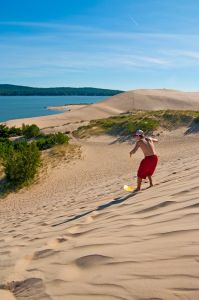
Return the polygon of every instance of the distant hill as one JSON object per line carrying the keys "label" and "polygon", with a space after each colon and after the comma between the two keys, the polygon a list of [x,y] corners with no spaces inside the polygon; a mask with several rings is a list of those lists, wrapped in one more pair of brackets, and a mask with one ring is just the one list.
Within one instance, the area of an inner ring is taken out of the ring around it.
{"label": "distant hill", "polygon": [[123,113],[128,111],[141,110],[167,110],[165,109],[174,110],[199,110],[199,92],[184,92],[175,90],[163,89],[141,89],[139,90],[134,90],[122,93],[123,94],[116,95],[100,102],[94,105],[99,107],[103,107],[103,110],[113,111],[113,112],[117,110],[118,112]]}
{"label": "distant hill", "polygon": [[0,84],[0,96],[112,96],[120,93],[123,91],[118,90],[102,89],[98,88],[86,87],[79,88],[65,87],[45,88],[41,88],[22,86],[6,84]]}

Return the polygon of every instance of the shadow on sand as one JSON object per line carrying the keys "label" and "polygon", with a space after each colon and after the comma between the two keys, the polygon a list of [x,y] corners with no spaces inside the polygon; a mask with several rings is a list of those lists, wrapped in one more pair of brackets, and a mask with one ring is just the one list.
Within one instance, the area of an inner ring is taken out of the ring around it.
{"label": "shadow on sand", "polygon": [[7,196],[8,193],[16,191],[16,189],[12,186],[9,184],[5,178],[1,178],[0,181],[0,198],[5,198],[3,197]]}
{"label": "shadow on sand", "polygon": [[121,136],[117,136],[115,140],[110,143],[109,144],[111,145],[119,143],[120,144],[126,142],[128,142],[130,145],[135,144],[135,141],[132,140],[132,136],[131,135],[125,136],[119,135]]}
{"label": "shadow on sand", "polygon": [[115,198],[109,202],[106,203],[99,206],[95,209],[85,212],[81,214],[75,215],[74,217],[70,218],[58,223],[52,225],[50,226],[54,227],[70,222],[81,218],[94,212],[98,211],[103,210],[114,205],[120,204],[121,203],[132,197],[134,197],[137,193],[138,192],[134,192],[127,194],[127,195]]}
{"label": "shadow on sand", "polygon": [[197,123],[193,120],[190,125],[189,127],[184,134],[185,135],[197,133],[199,132],[199,123]]}

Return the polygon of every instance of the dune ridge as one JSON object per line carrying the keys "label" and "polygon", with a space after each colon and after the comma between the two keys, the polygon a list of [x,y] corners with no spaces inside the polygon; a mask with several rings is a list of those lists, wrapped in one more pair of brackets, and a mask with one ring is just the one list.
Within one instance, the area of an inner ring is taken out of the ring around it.
{"label": "dune ridge", "polygon": [[130,91],[116,95],[98,103],[79,108],[74,111],[65,112],[57,115],[44,116],[32,118],[20,119],[7,121],[6,124],[10,126],[20,126],[23,124],[37,124],[41,128],[47,128],[58,127],[54,130],[75,130],[79,126],[93,119],[98,119],[121,114],[124,113],[135,110],[161,110],[165,109],[182,110],[199,110],[199,92],[180,92],[180,91],[161,89],[163,90],[136,90]]}

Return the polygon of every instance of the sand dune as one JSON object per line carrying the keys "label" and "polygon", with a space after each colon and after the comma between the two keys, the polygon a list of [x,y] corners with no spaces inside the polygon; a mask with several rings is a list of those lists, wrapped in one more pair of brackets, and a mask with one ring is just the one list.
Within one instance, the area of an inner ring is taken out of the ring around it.
{"label": "sand dune", "polygon": [[160,110],[164,109],[185,110],[199,110],[199,93],[191,93],[162,89],[164,90],[139,90],[131,91],[116,95],[99,103],[80,108],[70,112],[65,112],[61,114],[41,117],[13,120],[6,122],[8,125],[13,126],[13,125],[20,126],[23,124],[30,124],[35,123],[41,128],[47,128],[56,126],[55,130],[73,130],[85,122],[95,119],[104,118],[134,110]]}
{"label": "sand dune", "polygon": [[132,146],[126,143],[113,145],[107,138],[99,142],[94,141],[82,142],[82,159],[71,163],[58,165],[40,183],[0,201],[0,255],[0,299],[63,300],[110,300],[123,299],[134,300],[149,299],[176,300],[199,299],[199,243],[198,239],[199,233],[198,219],[199,215],[199,187],[198,183],[199,167],[198,134],[182,136],[174,133],[168,135],[161,135],[158,147],[160,160],[155,177],[156,186],[148,190],[145,182],[143,191],[134,195],[125,193],[121,185],[130,183],[133,169],[134,183],[138,164],[142,155],[138,154],[130,161],[128,153]]}
{"label": "sand dune", "polygon": [[103,102],[99,103],[99,106],[103,106],[107,108],[116,108],[122,112],[135,110],[160,110],[164,109],[183,110],[199,110],[199,93],[177,91],[173,90],[161,89],[159,90],[136,90],[116,95],[108,99]]}

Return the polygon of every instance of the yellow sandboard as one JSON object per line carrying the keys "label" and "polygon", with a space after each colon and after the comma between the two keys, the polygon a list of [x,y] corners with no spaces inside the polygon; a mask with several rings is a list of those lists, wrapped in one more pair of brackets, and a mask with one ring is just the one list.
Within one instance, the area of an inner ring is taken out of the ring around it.
{"label": "yellow sandboard", "polygon": [[129,192],[133,192],[135,189],[135,187],[126,185],[123,186],[125,187],[123,187],[125,191]]}

